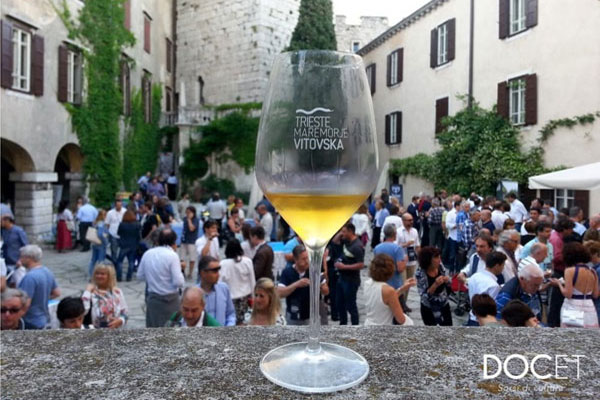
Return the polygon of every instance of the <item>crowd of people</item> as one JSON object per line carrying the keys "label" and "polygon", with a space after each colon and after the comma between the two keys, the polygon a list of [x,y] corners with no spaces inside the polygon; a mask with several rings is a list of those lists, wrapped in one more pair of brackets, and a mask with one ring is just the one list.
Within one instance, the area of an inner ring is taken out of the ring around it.
{"label": "crowd of people", "polygon": [[[366,315],[364,325],[414,325],[407,299],[411,289],[419,291],[421,319],[425,325],[454,325],[450,303],[465,295],[465,308],[470,310],[467,326],[532,326],[597,328],[600,311],[600,214],[584,220],[581,208],[555,210],[548,200],[534,199],[528,210],[513,192],[504,199],[450,196],[443,191],[433,196],[414,196],[407,208],[385,191],[360,208],[332,239],[326,248],[319,282],[321,323],[360,324],[356,293],[362,286]],[[146,327],[185,327],[255,325],[308,325],[310,320],[309,251],[265,198],[255,206],[256,219],[246,218],[243,200],[230,195],[225,202],[214,192],[202,211],[195,208],[185,194],[177,204],[166,195],[176,189],[146,175],[140,179],[140,189],[126,200],[117,197],[111,210],[97,209],[83,197],[72,212],[64,201],[58,207],[56,250],[62,252],[77,246],[92,253],[87,268],[89,283],[81,295],[62,298],[55,312],[62,328],[124,328],[130,312],[120,282],[135,279],[145,282]],[[48,300],[61,297],[53,272],[42,264],[42,248],[29,244],[24,231],[14,223],[14,216],[2,213],[3,256],[7,267],[2,276],[2,329],[45,329],[50,323]],[[280,272],[274,268],[274,253],[269,241],[282,239],[286,266]],[[370,247],[375,257],[365,266],[365,250]],[[367,268],[368,278],[361,282],[361,271]],[[71,243],[73,230],[79,233]]]}

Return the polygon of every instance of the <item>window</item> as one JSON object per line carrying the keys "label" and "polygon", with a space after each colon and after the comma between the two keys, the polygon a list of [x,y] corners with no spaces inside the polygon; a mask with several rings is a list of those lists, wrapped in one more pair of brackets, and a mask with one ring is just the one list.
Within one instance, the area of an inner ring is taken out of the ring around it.
{"label": "window", "polygon": [[67,102],[73,104],[81,104],[83,95],[83,56],[80,50],[68,44],[60,44],[58,51],[58,100],[61,102]]}
{"label": "window", "polygon": [[30,89],[30,78],[31,66],[30,62],[31,48],[31,34],[14,26],[12,32],[13,55],[12,76],[12,88],[28,92]]}
{"label": "window", "polygon": [[171,112],[173,107],[172,102],[172,91],[170,87],[166,87],[165,92],[166,96],[165,97],[165,103],[166,101],[165,107],[165,111],[167,112]]}
{"label": "window", "polygon": [[445,24],[440,26],[437,30],[438,40],[437,65],[441,65],[447,63],[447,38],[448,40],[447,31],[447,27]]}
{"label": "window", "polygon": [[497,112],[509,120],[512,124],[517,126],[537,124],[537,78],[536,74],[520,76],[498,84]]}
{"label": "window", "polygon": [[499,38],[502,39],[518,34],[536,25],[537,25],[538,4],[538,0],[499,0]]}
{"label": "window", "polygon": [[123,59],[121,62],[121,66],[120,87],[122,95],[122,100],[123,102],[122,107],[122,111],[123,115],[128,116],[131,114],[131,89],[130,68],[129,63],[127,59]]}
{"label": "window", "polygon": [[510,12],[509,10],[510,18],[510,27],[509,31],[510,35],[516,34],[526,29],[526,21],[525,4],[525,0],[510,0]]}
{"label": "window", "polygon": [[444,97],[446,98],[441,98],[436,100],[435,109],[436,107],[435,116],[435,133],[437,134],[443,131],[442,119],[448,116],[449,110],[449,97]]}
{"label": "window", "polygon": [[151,53],[151,19],[149,15],[145,13],[144,14],[144,48],[145,52],[150,53]]}
{"label": "window", "polygon": [[204,105],[205,101],[203,93],[204,89],[204,82],[202,77],[200,75],[198,78],[198,104],[203,105]]}
{"label": "window", "polygon": [[173,58],[173,48],[171,40],[170,41],[167,37],[166,42],[166,68],[167,72],[172,72]]}
{"label": "window", "polygon": [[401,134],[402,134],[402,112],[394,112],[385,116],[385,143],[389,145],[399,144],[402,140]]}
{"label": "window", "polygon": [[366,73],[368,82],[370,89],[370,91],[372,95],[375,93],[376,89],[376,64],[375,63],[368,65],[366,68]]}
{"label": "window", "polygon": [[389,54],[387,58],[387,86],[392,86],[397,84],[402,81],[403,69],[403,48],[400,48]]}
{"label": "window", "polygon": [[555,189],[555,198],[554,200],[555,208],[559,210],[562,208],[569,208],[575,206],[575,191],[566,189]]}
{"label": "window", "polygon": [[80,51],[68,50],[67,55],[67,102],[75,104],[81,104],[82,96],[82,79],[83,75],[82,72],[82,55]]}
{"label": "window", "polygon": [[360,48],[360,42],[356,41],[353,41],[352,44],[352,52],[357,53]]}
{"label": "window", "polygon": [[142,98],[144,113],[144,118],[145,122],[150,123],[152,119],[152,106],[151,73],[145,72],[142,79]]}
{"label": "window", "polygon": [[455,31],[456,21],[454,18],[445,22],[432,30],[431,33],[430,64],[431,68],[435,68],[451,61],[455,58]]}

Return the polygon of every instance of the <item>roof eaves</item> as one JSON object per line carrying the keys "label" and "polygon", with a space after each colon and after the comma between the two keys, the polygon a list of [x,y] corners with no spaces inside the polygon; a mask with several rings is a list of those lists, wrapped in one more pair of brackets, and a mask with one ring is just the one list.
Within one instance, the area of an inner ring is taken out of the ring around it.
{"label": "roof eaves", "polygon": [[448,0],[432,0],[420,8],[387,30],[363,47],[356,52],[361,56],[363,56],[370,52],[381,45],[396,34],[401,30],[404,29],[410,25]]}

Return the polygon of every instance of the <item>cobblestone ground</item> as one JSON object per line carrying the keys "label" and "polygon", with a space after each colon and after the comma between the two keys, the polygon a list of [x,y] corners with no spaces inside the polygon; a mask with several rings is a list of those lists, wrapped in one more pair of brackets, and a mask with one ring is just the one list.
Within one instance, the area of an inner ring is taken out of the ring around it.
{"label": "cobblestone ground", "polygon": [[[87,285],[88,280],[87,271],[92,251],[84,252],[77,250],[60,253],[49,247],[44,247],[43,262],[54,273],[61,291],[61,298],[70,295],[80,295]],[[123,290],[129,309],[129,319],[127,329],[145,328],[145,308],[144,299],[145,283],[136,280],[129,282],[120,282],[119,287]],[[419,298],[416,288],[412,288],[408,300],[408,305],[413,311],[409,315],[414,321],[416,325],[423,325],[419,310]],[[364,321],[365,317],[364,300],[361,285],[357,297],[361,325]],[[468,315],[457,317],[453,312],[454,326],[464,323]],[[366,254],[366,264],[372,259],[372,251],[368,248]],[[363,282],[367,277],[367,271],[365,268],[361,273]],[[185,285],[192,285],[193,281],[187,281]],[[126,271],[126,262],[123,269]],[[330,320],[331,324],[337,323]]]}

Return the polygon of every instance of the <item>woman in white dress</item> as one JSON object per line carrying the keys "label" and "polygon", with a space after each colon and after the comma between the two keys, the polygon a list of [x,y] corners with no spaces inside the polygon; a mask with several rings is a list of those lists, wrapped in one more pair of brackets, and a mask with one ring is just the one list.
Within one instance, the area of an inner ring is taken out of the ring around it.
{"label": "woman in white dress", "polygon": [[409,288],[416,285],[416,280],[413,278],[408,279],[400,288],[395,289],[385,282],[392,277],[394,270],[394,261],[388,254],[378,254],[372,261],[369,267],[370,278],[365,281],[363,290],[366,306],[366,316],[365,325],[390,325],[394,324],[394,318],[397,324],[407,326],[414,325],[413,321],[404,313],[399,301],[399,295],[408,291]]}
{"label": "woman in white dress", "polygon": [[355,227],[355,233],[360,239],[364,247],[369,240],[370,234],[370,222],[369,217],[367,213],[367,208],[365,204],[362,204],[359,208],[356,213],[352,217],[352,222]]}
{"label": "woman in white dress", "polygon": [[248,310],[248,301],[252,294],[255,283],[255,277],[252,260],[245,256],[241,246],[237,239],[232,239],[227,242],[225,250],[226,259],[220,262],[220,280],[228,285],[236,312],[236,321],[237,325],[241,325]]}

